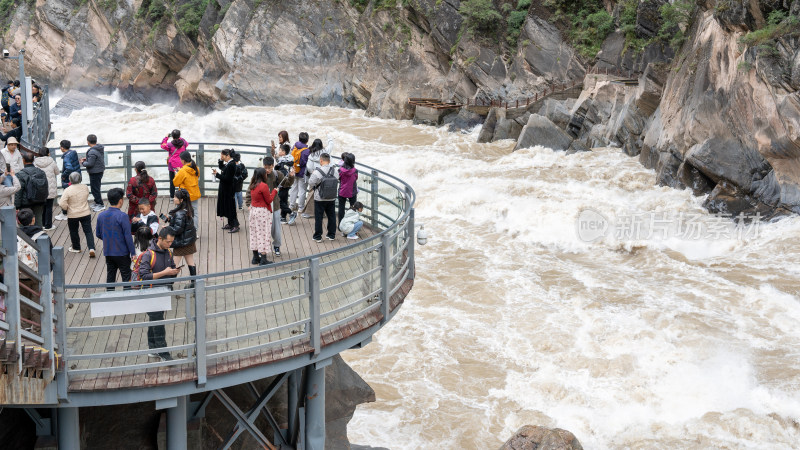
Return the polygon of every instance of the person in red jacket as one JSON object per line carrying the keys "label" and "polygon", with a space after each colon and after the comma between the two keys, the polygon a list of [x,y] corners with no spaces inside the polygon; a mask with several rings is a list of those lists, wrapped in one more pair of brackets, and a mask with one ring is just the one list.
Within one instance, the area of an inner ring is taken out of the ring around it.
{"label": "person in red jacket", "polygon": [[148,175],[145,163],[141,161],[137,161],[134,166],[136,171],[136,175],[132,177],[129,181],[126,192],[126,196],[128,199],[128,216],[131,221],[138,213],[138,208],[139,200],[143,198],[147,198],[149,202],[151,209],[155,210],[156,206],[157,192],[156,184],[154,179]]}
{"label": "person in red jacket", "polygon": [[251,203],[249,219],[249,228],[250,234],[249,238],[250,248],[253,253],[253,257],[252,264],[266,265],[273,262],[267,259],[267,252],[272,250],[272,245],[271,232],[273,215],[272,211],[273,201],[277,193],[277,189],[270,189],[268,183],[266,170],[260,167],[255,170],[249,186]]}

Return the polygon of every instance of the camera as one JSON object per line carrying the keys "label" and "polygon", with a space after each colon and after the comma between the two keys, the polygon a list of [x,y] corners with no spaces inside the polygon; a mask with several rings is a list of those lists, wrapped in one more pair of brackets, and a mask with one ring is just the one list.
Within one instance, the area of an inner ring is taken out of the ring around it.
{"label": "camera", "polygon": [[10,55],[10,53],[8,49],[3,49],[3,58],[8,58]]}

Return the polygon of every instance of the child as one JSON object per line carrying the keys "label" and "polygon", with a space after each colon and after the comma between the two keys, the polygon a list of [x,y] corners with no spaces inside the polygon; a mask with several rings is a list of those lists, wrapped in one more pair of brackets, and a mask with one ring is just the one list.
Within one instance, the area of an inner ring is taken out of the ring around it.
{"label": "child", "polygon": [[241,156],[237,151],[233,155],[233,159],[236,166],[236,171],[234,177],[234,194],[239,210],[243,210],[243,206],[244,202],[242,190],[244,181],[248,177],[248,172],[245,165],[241,161]]}
{"label": "child", "polygon": [[139,227],[135,233],[134,238],[134,243],[136,254],[136,256],[144,252],[149,248],[151,244],[154,239],[155,234],[150,227]]}
{"label": "child", "polygon": [[294,181],[293,171],[294,159],[290,153],[292,148],[287,144],[283,144],[278,151],[278,157],[276,161],[275,169],[283,173],[285,177],[279,187],[278,194],[280,203],[281,223],[287,223],[287,217],[292,211],[289,205],[289,195],[290,189]]}
{"label": "child", "polygon": [[357,232],[363,227],[363,222],[360,217],[360,214],[363,210],[363,204],[357,201],[345,214],[339,225],[339,230],[346,234],[348,239],[355,240],[359,239]]}
{"label": "child", "polygon": [[152,210],[149,200],[146,198],[141,198],[138,204],[138,208],[139,214],[135,216],[131,219],[131,233],[136,236],[138,230],[143,227],[149,227],[151,230],[153,235],[157,235],[159,228],[159,218]]}

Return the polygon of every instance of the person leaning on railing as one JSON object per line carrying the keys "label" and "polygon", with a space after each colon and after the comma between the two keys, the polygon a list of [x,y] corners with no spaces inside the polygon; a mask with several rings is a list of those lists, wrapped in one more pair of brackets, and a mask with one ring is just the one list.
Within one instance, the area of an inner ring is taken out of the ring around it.
{"label": "person leaning on railing", "polygon": [[[168,278],[175,278],[180,272],[180,268],[176,268],[170,248],[175,238],[175,232],[169,225],[159,230],[158,239],[152,243],[148,250],[137,257],[140,260],[136,276],[137,281],[147,281]],[[152,350],[167,347],[165,336],[165,325],[148,326],[148,347]],[[164,311],[147,312],[150,321],[164,320]],[[168,352],[150,353],[150,357],[157,357],[164,361],[168,361],[173,359]],[[171,288],[171,283],[165,286]]]}
{"label": "person leaning on railing", "polygon": [[193,211],[193,219],[196,230],[199,230],[199,201],[201,194],[199,187],[199,170],[188,151],[183,151],[180,155],[180,159],[183,165],[177,172],[174,177],[173,181],[176,189],[185,189],[189,194]]}

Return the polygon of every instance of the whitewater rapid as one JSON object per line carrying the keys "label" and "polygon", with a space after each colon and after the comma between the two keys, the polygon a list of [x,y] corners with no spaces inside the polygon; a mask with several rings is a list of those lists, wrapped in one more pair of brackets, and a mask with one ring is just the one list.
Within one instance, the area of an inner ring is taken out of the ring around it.
{"label": "whitewater rapid", "polygon": [[[53,121],[56,138],[82,145],[87,133],[97,134],[101,143],[159,141],[170,129],[179,128],[190,143],[204,141],[268,144],[284,128],[294,140],[300,130],[336,143],[336,152],[351,151],[359,161],[392,173],[412,185],[417,192],[416,216],[430,234],[429,245],[417,248],[415,286],[398,315],[365,348],[342,355],[376,391],[377,402],[360,406],[349,426],[350,442],[395,449],[432,448],[497,448],[525,423],[570,429],[586,448],[799,448],[800,435],[800,217],[759,224],[742,235],[711,233],[720,220],[701,209],[703,198],[654,184],[655,174],[612,147],[570,156],[541,147],[512,152],[513,141],[476,144],[477,129],[465,134],[405,122],[367,118],[362,111],[295,106],[234,108],[205,115],[175,112],[169,105],[138,106],[140,113],[87,109]],[[614,235],[613,229],[592,243],[581,237],[579,220],[588,209],[618,226],[633,217],[659,217],[674,224],[689,217],[707,230],[696,237],[680,237],[676,229],[663,235]]]}

